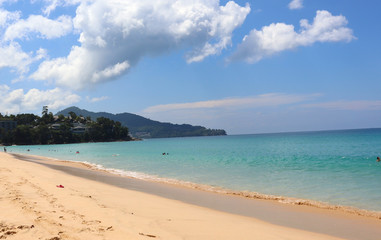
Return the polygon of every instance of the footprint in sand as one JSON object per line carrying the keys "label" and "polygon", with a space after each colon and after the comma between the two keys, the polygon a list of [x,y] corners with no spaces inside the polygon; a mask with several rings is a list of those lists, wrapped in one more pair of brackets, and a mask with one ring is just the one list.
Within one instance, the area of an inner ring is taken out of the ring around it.
{"label": "footprint in sand", "polygon": [[3,223],[0,223],[0,239],[5,239],[9,236],[17,234],[20,230],[22,230],[34,228],[34,225],[20,225],[16,227],[16,226],[11,225],[7,225]]}
{"label": "footprint in sand", "polygon": [[48,240],[61,240],[61,238],[59,237],[54,237],[47,239]]}

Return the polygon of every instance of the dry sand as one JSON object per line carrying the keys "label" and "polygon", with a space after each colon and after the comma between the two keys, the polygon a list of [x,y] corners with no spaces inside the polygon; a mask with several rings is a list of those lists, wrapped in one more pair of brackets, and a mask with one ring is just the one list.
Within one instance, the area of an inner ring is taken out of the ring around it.
{"label": "dry sand", "polygon": [[[131,190],[76,176],[32,162],[21,161],[6,153],[0,153],[0,239],[46,239],[50,240],[69,239],[185,239],[303,239],[340,239],[325,234],[277,225],[250,217],[215,210],[143,192]],[[369,227],[381,226],[378,222],[371,220]],[[364,232],[364,239],[373,239]],[[63,184],[64,188],[56,187]]]}

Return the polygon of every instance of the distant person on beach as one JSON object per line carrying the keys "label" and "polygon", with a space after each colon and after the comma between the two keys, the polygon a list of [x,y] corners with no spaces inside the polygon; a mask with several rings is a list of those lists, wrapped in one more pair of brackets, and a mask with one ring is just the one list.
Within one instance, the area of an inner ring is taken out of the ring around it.
{"label": "distant person on beach", "polygon": [[4,147],[4,152],[7,152],[6,147]]}
{"label": "distant person on beach", "polygon": [[377,162],[380,162],[381,161],[380,157],[377,157]]}

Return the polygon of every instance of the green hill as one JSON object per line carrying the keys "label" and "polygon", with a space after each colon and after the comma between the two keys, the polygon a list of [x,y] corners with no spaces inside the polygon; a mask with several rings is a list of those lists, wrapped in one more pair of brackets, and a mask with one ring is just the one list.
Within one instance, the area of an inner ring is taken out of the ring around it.
{"label": "green hill", "polygon": [[208,129],[204,127],[200,126],[194,126],[187,124],[180,124],[165,123],[148,119],[138,115],[129,113],[125,113],[113,114],[105,112],[93,112],[77,108],[79,107],[70,107],[56,113],[56,115],[61,115],[68,116],[69,112],[73,112],[79,116],[80,114],[84,117],[91,117],[91,119],[95,120],[99,117],[105,117],[115,121],[119,121],[124,126],[128,127],[130,132],[133,137],[142,138],[159,138],[176,137],[199,136],[209,136],[226,135],[225,130],[213,129]]}

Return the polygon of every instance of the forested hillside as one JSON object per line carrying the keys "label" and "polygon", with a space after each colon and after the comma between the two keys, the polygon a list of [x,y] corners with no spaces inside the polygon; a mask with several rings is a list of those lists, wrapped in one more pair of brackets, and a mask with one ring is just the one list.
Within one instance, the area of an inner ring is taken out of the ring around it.
{"label": "forested hillside", "polygon": [[138,115],[129,113],[125,113],[113,114],[105,112],[92,112],[82,109],[75,107],[71,107],[58,112],[57,115],[62,114],[66,116],[71,112],[73,112],[78,115],[81,115],[85,117],[89,116],[93,119],[100,117],[105,117],[111,119],[115,121],[119,121],[122,125],[128,127],[131,135],[138,138],[157,138],[176,137],[199,136],[209,136],[226,135],[225,130],[215,129],[208,129],[204,127],[200,126],[194,126],[187,124],[180,124],[165,123],[148,119]]}
{"label": "forested hillside", "polygon": [[32,114],[22,114],[6,116],[0,115],[0,121],[4,126],[0,128],[0,143],[6,145],[10,145],[14,144],[19,145],[46,144],[53,144],[74,143],[87,142],[124,141],[131,140],[129,133],[128,128],[123,126],[120,122],[109,119],[104,117],[100,117],[93,121],[90,117],[81,117],[72,112],[66,117],[63,115],[53,116],[53,113],[45,113],[42,117]]}

